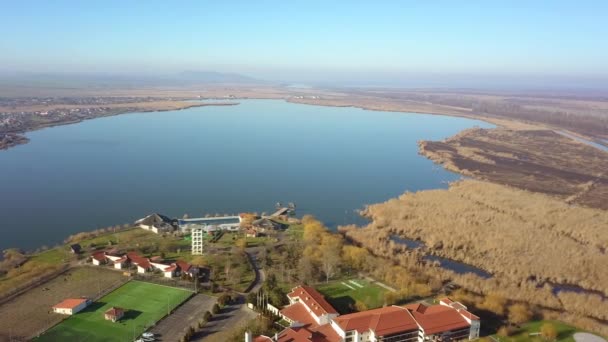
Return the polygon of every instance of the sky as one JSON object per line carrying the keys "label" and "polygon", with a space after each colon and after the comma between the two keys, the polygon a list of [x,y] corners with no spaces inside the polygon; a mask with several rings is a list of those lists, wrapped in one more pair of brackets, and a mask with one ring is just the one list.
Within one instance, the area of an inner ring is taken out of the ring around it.
{"label": "sky", "polygon": [[240,73],[265,79],[302,81],[327,78],[371,80],[406,75],[434,78],[502,75],[506,77],[528,77],[534,80],[547,76],[581,80],[608,79],[608,1],[445,1],[435,0],[413,1],[192,1],[81,1],[12,1],[2,2],[0,17],[0,71],[59,72],[166,73],[188,70],[202,70]]}

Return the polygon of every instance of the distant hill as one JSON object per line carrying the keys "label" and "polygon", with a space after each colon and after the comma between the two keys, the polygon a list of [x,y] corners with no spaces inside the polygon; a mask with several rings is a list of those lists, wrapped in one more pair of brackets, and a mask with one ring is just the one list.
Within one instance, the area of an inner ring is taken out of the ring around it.
{"label": "distant hill", "polygon": [[178,74],[176,78],[183,81],[188,82],[206,84],[257,84],[268,83],[265,81],[234,73],[225,73],[210,71],[185,71]]}
{"label": "distant hill", "polygon": [[155,86],[183,86],[213,84],[228,84],[233,85],[270,84],[270,82],[235,73],[225,73],[210,71],[184,71],[178,73],[168,74],[122,73],[72,73],[68,72],[64,73],[57,72],[41,73],[28,72],[4,74],[0,74],[0,86],[21,86],[52,87],[91,87],[95,88],[128,87]]}

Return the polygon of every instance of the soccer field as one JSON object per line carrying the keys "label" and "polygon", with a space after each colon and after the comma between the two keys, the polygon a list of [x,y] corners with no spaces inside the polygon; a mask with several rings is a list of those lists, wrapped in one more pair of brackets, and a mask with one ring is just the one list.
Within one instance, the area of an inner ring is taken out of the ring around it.
{"label": "soccer field", "polygon": [[370,309],[381,307],[384,302],[384,297],[385,289],[377,285],[371,283],[363,279],[352,279],[348,280],[342,280],[320,285],[315,288],[323,294],[329,303],[342,314],[353,312],[353,307],[357,301],[364,303]]}
{"label": "soccer field", "polygon": [[[130,281],[92,304],[84,310],[70,317],[48,331],[36,340],[43,341],[132,341],[149,327],[155,323],[172,309],[179,305],[191,296],[193,292],[139,281]],[[112,305],[126,309],[125,316],[119,321],[115,323],[104,320],[104,314]]]}

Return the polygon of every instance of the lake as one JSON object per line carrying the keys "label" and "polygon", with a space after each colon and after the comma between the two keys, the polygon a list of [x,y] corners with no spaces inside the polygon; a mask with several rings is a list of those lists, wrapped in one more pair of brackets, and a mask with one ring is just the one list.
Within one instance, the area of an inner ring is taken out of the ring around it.
{"label": "lake", "polygon": [[493,127],[484,122],[461,118],[431,115],[370,111],[353,108],[326,107],[295,104],[277,100],[240,100],[237,106],[198,107],[180,111],[136,113],[96,119],[76,124],[49,128],[28,133],[29,143],[0,152],[0,219],[0,249],[11,247],[34,249],[43,245],[54,245],[73,233],[131,222],[154,211],[178,218],[187,212],[192,218],[209,213],[272,212],[276,202],[296,202],[298,215],[313,214],[331,227],[344,224],[365,222],[355,213],[365,205],[384,201],[408,191],[447,187],[446,183],[460,178],[418,155],[417,140],[440,140],[472,126]]}

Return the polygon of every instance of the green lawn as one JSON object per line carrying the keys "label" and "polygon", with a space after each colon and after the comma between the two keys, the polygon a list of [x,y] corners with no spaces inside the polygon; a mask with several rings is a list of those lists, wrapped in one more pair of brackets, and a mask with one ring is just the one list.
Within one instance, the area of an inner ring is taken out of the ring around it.
{"label": "green lawn", "polygon": [[[367,308],[370,309],[381,307],[384,303],[384,294],[387,290],[362,279],[348,279],[346,280],[339,280],[316,286],[316,289],[323,294],[330,304],[331,304],[342,314],[352,312],[355,304],[358,301],[364,303]],[[364,287],[361,288],[353,284],[348,280],[353,280]],[[345,282],[348,286],[344,285]]]}
{"label": "green lawn", "polygon": [[[131,281],[102,298],[84,310],[74,315],[48,331],[36,341],[134,341],[134,336],[138,336],[145,330],[167,314],[168,308],[173,309],[192,295],[190,291],[137,281]],[[124,317],[119,322],[113,323],[104,319],[104,312],[113,306],[117,306],[127,310]]]}
{"label": "green lawn", "polygon": [[551,323],[555,328],[558,334],[556,341],[561,342],[574,342],[573,334],[577,332],[581,332],[583,331],[559,321],[533,321],[528,323],[523,324],[518,332],[509,337],[505,337],[493,335],[493,337],[502,342],[506,342],[545,341],[541,336],[530,336],[530,333],[536,333],[540,332],[542,324]]}

